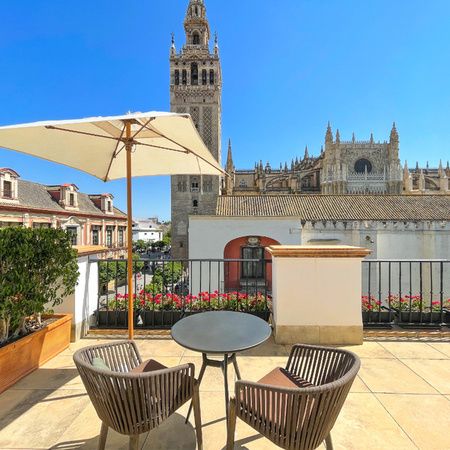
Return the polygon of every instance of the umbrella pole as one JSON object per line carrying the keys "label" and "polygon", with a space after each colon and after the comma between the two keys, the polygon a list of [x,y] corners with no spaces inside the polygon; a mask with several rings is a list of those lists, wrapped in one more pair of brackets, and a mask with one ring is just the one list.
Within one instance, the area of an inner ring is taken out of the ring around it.
{"label": "umbrella pole", "polygon": [[128,336],[131,341],[134,337],[134,311],[133,272],[132,223],[132,160],[131,155],[132,151],[131,132],[131,123],[127,121],[126,124],[126,158],[127,180],[127,270],[128,292]]}

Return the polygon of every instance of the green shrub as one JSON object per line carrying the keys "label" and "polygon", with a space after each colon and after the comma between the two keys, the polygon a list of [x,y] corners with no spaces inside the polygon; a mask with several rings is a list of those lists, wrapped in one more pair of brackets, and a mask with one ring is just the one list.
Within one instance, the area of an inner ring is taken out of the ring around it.
{"label": "green shrub", "polygon": [[177,284],[181,279],[183,271],[183,266],[181,262],[171,262],[169,261],[163,265],[159,265],[154,271],[151,283],[145,286],[145,291],[152,294],[164,292],[164,288],[171,288]]}
{"label": "green shrub", "polygon": [[74,292],[79,273],[78,274],[77,252],[72,248],[70,238],[64,230],[58,229],[43,229],[7,228],[0,230],[0,344],[26,332],[25,324],[28,317],[35,316],[40,320],[40,314],[48,307],[53,307],[61,303],[63,299]]}

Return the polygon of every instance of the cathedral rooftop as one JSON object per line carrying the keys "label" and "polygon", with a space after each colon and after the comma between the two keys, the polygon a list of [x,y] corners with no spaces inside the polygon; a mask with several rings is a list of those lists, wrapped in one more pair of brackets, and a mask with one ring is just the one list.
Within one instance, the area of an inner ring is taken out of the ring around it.
{"label": "cathedral rooftop", "polygon": [[386,221],[421,221],[425,220],[446,221],[450,220],[450,195],[426,195],[422,196],[404,195],[310,195],[269,195],[247,196],[222,196],[218,198],[216,212],[217,216],[238,217],[297,217],[303,220],[313,221],[328,220],[363,220]]}

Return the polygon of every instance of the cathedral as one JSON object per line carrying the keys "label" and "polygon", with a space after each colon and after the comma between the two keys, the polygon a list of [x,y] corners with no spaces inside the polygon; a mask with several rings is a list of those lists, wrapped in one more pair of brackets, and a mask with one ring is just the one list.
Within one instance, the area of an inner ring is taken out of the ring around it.
{"label": "cathedral", "polygon": [[[302,195],[414,195],[449,194],[450,167],[448,161],[445,169],[441,162],[438,168],[421,168],[409,169],[406,160],[402,167],[399,152],[399,134],[394,122],[388,140],[376,141],[372,134],[368,140],[357,140],[354,134],[350,140],[342,140],[338,129],[334,134],[330,122],[326,129],[324,145],[315,157],[306,147],[303,155],[273,168],[270,163],[256,162],[252,170],[242,170],[234,167],[232,146],[229,140],[225,170],[229,176],[222,179],[214,176],[173,176],[171,182],[173,259],[188,259],[188,232],[190,216],[197,215],[211,216],[216,214],[219,198],[223,196]],[[178,52],[173,37],[170,52],[170,103],[172,112],[189,113],[205,143],[215,158],[221,163],[221,112],[222,78],[218,40],[216,35],[211,51],[211,33],[204,0],[190,0],[184,22],[186,42]]]}

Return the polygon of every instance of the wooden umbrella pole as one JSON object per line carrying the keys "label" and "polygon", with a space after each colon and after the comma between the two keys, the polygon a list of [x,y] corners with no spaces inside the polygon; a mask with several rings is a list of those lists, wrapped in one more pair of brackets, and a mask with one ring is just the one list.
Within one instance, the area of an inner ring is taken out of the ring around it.
{"label": "wooden umbrella pole", "polygon": [[129,339],[133,341],[134,335],[134,320],[133,273],[132,224],[132,148],[131,127],[131,123],[127,121],[126,124],[126,152],[127,186],[127,254],[128,258],[127,267],[128,295],[128,323]]}

